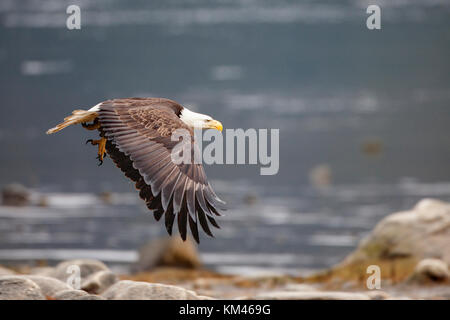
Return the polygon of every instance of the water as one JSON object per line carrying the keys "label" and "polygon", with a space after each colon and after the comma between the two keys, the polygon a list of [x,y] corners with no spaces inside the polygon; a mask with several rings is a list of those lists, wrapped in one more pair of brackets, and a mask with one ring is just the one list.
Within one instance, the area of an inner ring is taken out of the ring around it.
{"label": "water", "polygon": [[[256,188],[258,196],[246,197],[244,192],[251,187],[242,181],[229,187],[229,182],[216,181],[217,190],[233,205],[221,221],[222,230],[215,230],[215,240],[202,235],[200,247],[203,262],[209,267],[226,273],[284,272],[304,274],[337,263],[356,246],[359,240],[366,235],[383,216],[399,208],[409,208],[426,195],[450,201],[450,183],[440,184],[421,184],[408,179],[398,184],[392,185],[366,184],[333,186],[319,191],[309,187],[294,190],[300,196],[287,196],[292,190],[276,189],[268,193]],[[47,193],[47,208],[20,208],[4,207],[0,209],[0,260],[17,263],[45,259],[51,263],[65,259],[90,257],[103,260],[123,271],[137,259],[136,249],[151,239],[165,236],[164,223],[157,223],[134,193],[110,195],[107,202],[89,193]]]}
{"label": "water", "polygon": [[[274,176],[259,176],[259,166],[214,165],[205,167],[213,185],[231,206],[213,240],[203,238],[200,248],[204,260],[209,266],[228,271],[271,269],[294,271],[327,267],[341,260],[381,218],[389,213],[410,208],[422,197],[450,198],[449,136],[450,96],[450,5],[445,1],[378,1],[382,8],[382,31],[370,31],[365,28],[365,1],[225,1],[215,4],[204,1],[146,1],[122,2],[105,0],[81,2],[82,30],[69,32],[65,27],[65,9],[71,1],[3,1],[0,5],[0,93],[2,100],[0,114],[0,185],[18,181],[50,196],[50,208],[0,209],[0,260],[20,260],[28,257],[58,259],[91,255],[116,263],[128,263],[136,258],[135,249],[150,239],[164,234],[164,227],[153,219],[133,193],[133,187],[108,160],[100,169],[96,166],[95,150],[83,144],[92,134],[75,127],[49,137],[43,133],[75,108],[86,108],[108,98],[136,96],[168,97],[221,121],[225,128],[280,128],[280,172]],[[332,185],[319,190],[309,184],[310,171],[322,163],[331,169]],[[91,195],[113,191],[122,201],[107,206]],[[382,151],[376,155],[365,154],[361,148],[369,141],[378,141]]]}

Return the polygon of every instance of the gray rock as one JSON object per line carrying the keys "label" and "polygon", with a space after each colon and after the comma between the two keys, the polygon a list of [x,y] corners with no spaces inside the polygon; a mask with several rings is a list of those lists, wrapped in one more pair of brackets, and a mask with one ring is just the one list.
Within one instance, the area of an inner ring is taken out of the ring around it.
{"label": "gray rock", "polygon": [[100,271],[92,274],[84,280],[81,286],[81,289],[91,293],[99,294],[114,284],[119,280],[115,274],[107,270],[103,270],[105,271]]}
{"label": "gray rock", "polygon": [[140,272],[150,270],[156,267],[164,266],[167,267],[196,268],[200,267],[201,263],[196,245],[189,239],[183,242],[180,237],[166,237],[161,239],[153,240],[139,249],[139,261],[132,266],[132,272]]}
{"label": "gray rock", "polygon": [[200,300],[219,300],[213,297],[201,295],[197,295],[197,299]]}
{"label": "gray rock", "polygon": [[273,291],[267,292],[260,293],[254,296],[249,297],[245,297],[239,298],[245,300],[369,300],[370,298],[368,295],[360,293],[345,292],[329,291]]}
{"label": "gray rock", "polygon": [[80,298],[79,300],[107,300],[103,297],[98,295],[87,294],[89,295],[81,297]]}
{"label": "gray rock", "polygon": [[82,290],[68,289],[56,293],[53,297],[54,299],[59,300],[78,300],[82,297],[89,295],[88,293]]}
{"label": "gray rock", "polygon": [[19,184],[11,184],[4,187],[2,191],[2,204],[6,206],[25,206],[30,204],[30,193],[27,188]]}
{"label": "gray rock", "polygon": [[144,282],[138,282],[126,280],[118,282],[105,291],[102,296],[110,300],[199,300],[204,298],[197,296],[195,292],[178,287],[170,285],[157,284]]}
{"label": "gray rock", "polygon": [[102,262],[97,260],[89,259],[79,259],[75,260],[70,260],[59,263],[56,267],[54,271],[51,276],[56,278],[66,283],[68,278],[74,275],[74,274],[72,269],[78,265],[80,273],[81,279],[80,284],[82,284],[88,277],[97,272],[102,271],[109,271],[108,267]]}
{"label": "gray rock", "polygon": [[32,281],[38,285],[43,295],[47,297],[53,297],[56,293],[60,291],[72,289],[71,287],[70,287],[65,283],[61,281],[54,278],[44,276],[36,275],[23,275],[20,277],[23,277]]}
{"label": "gray rock", "polygon": [[415,271],[410,280],[420,282],[443,282],[449,279],[450,275],[447,263],[441,260],[437,259],[425,259],[420,261],[416,267]]}
{"label": "gray rock", "polygon": [[59,300],[104,300],[106,299],[100,296],[88,294],[88,293],[82,290],[76,290],[68,289],[70,290],[66,290],[58,292],[54,297],[54,299]]}
{"label": "gray rock", "polygon": [[288,284],[283,287],[283,291],[316,291],[319,290],[315,287],[311,285],[294,283],[289,283],[291,284]]}
{"label": "gray rock", "polygon": [[0,267],[0,276],[9,275],[15,275],[16,273],[12,270],[5,268],[1,266]]}
{"label": "gray rock", "polygon": [[372,290],[365,293],[371,298],[369,299],[376,300],[385,300],[391,298],[391,297],[387,292],[380,290]]}
{"label": "gray rock", "polygon": [[45,300],[45,296],[41,292],[39,286],[33,281],[20,276],[0,276],[0,300]]}

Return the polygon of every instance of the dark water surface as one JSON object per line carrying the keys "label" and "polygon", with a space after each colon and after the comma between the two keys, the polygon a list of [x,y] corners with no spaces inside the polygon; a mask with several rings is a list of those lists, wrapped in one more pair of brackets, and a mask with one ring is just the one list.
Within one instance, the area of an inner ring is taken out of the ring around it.
{"label": "dark water surface", "polygon": [[[328,266],[342,259],[375,224],[388,213],[409,208],[424,196],[450,200],[450,4],[446,1],[379,1],[382,8],[382,31],[369,31],[365,26],[367,1],[225,1],[215,4],[205,1],[82,1],[82,30],[70,31],[65,28],[65,10],[70,1],[4,1],[0,5],[0,97],[0,185],[18,181],[42,192],[50,192],[51,206],[46,209],[0,209],[0,260],[36,258],[67,258],[89,254],[115,262],[129,262],[135,258],[134,249],[153,237],[165,234],[163,225],[157,224],[132,192],[134,188],[108,160],[100,169],[96,166],[95,150],[83,144],[92,134],[75,127],[49,137],[43,133],[75,108],[88,108],[108,98],[139,96],[168,97],[221,121],[225,128],[280,128],[280,170],[276,176],[259,176],[259,166],[214,165],[205,167],[213,185],[231,205],[215,240],[203,239],[200,249],[207,264],[231,271],[241,271],[243,266],[285,269],[314,269]],[[323,163],[332,172],[332,185],[323,190],[310,186],[309,177],[312,169]],[[112,205],[105,205],[88,194],[113,191],[119,199]],[[375,155],[363,151],[363,146],[372,140],[382,149]]]}

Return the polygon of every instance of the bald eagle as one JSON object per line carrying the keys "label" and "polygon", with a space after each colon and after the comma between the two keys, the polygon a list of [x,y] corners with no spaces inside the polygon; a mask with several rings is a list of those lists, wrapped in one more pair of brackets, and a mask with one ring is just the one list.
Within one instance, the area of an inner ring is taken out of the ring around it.
{"label": "bald eagle", "polygon": [[212,128],[222,131],[222,124],[209,116],[191,111],[174,101],[161,98],[128,98],[108,100],[100,103],[88,110],[75,110],[58,125],[48,130],[46,134],[52,134],[74,124],[80,124],[86,129],[99,131],[100,139],[85,142],[98,146],[98,158],[100,166],[107,153],[126,176],[134,182],[140,196],[149,208],[158,222],[164,214],[167,232],[171,235],[175,217],[177,218],[178,229],[182,239],[186,241],[188,224],[193,237],[199,243],[198,222],[208,236],[213,236],[209,224],[217,228],[216,216],[220,216],[219,210],[225,210],[224,202],[217,197],[207,179],[202,165],[197,163],[183,163],[177,164],[172,161],[171,153],[178,142],[171,139],[172,133],[178,129],[188,129],[194,146],[194,128]]}

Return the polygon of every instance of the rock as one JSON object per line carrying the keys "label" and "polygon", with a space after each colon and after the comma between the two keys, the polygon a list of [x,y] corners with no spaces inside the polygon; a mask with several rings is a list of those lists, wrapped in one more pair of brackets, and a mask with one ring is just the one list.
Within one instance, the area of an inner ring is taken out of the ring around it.
{"label": "rock", "polygon": [[78,290],[68,289],[70,290],[66,290],[58,292],[54,297],[55,300],[104,300],[106,299],[100,296],[94,295],[89,294],[82,290]]}
{"label": "rock", "polygon": [[345,292],[331,291],[273,291],[269,292],[263,292],[251,297],[244,297],[240,299],[247,300],[368,300],[370,299],[368,295],[360,293]]}
{"label": "rock", "polygon": [[80,298],[79,300],[107,300],[103,297],[98,295],[87,294],[89,295],[81,297]]}
{"label": "rock", "polygon": [[56,300],[79,300],[79,298],[89,295],[88,293],[82,290],[69,289],[58,292],[52,297]]}
{"label": "rock", "polygon": [[55,268],[51,267],[32,267],[28,273],[28,274],[33,275],[37,275],[49,277],[52,277],[55,272]]}
{"label": "rock", "polygon": [[163,266],[168,267],[195,268],[199,268],[201,264],[196,245],[189,239],[184,242],[178,237],[169,237],[152,241],[139,249],[139,260],[132,268],[133,272],[143,272],[154,268]]}
{"label": "rock", "polygon": [[305,284],[289,283],[291,284],[287,284],[283,289],[283,290],[288,291],[315,291],[319,290],[315,287],[310,285]]}
{"label": "rock", "polygon": [[168,285],[150,283],[125,280],[123,280],[118,282],[105,291],[102,296],[110,300],[196,300],[205,299],[206,297],[197,296],[195,292],[179,287]]}
{"label": "rock", "polygon": [[65,283],[61,281],[54,278],[44,276],[36,275],[22,275],[21,277],[31,280],[39,286],[40,290],[44,296],[49,297],[54,297],[55,294],[60,291],[72,289],[71,287],[70,287]]}
{"label": "rock", "polygon": [[27,188],[19,184],[11,184],[4,187],[2,191],[2,204],[6,206],[26,206],[30,204],[30,193]]}
{"label": "rock", "polygon": [[1,266],[0,267],[0,276],[9,275],[15,275],[16,273],[12,270],[5,268]]}
{"label": "rock", "polygon": [[365,293],[369,296],[370,299],[375,300],[385,300],[391,298],[391,296],[387,293],[385,291],[377,290],[372,290]]}
{"label": "rock", "polygon": [[430,199],[422,199],[412,210],[392,214],[381,220],[367,237],[361,241],[356,250],[344,259],[344,261],[328,272],[328,276],[333,275],[343,278],[359,277],[363,279],[367,278],[366,268],[370,265],[378,265],[382,271],[382,279],[392,279],[398,282],[406,279],[412,274],[418,261],[428,258],[438,258],[450,265],[450,208],[450,204],[441,201]]}
{"label": "rock", "polygon": [[197,299],[200,300],[218,300],[218,299],[213,297],[201,295],[197,295]]}
{"label": "rock", "polygon": [[389,297],[384,300],[413,300],[412,298],[404,296],[396,296],[394,297]]}
{"label": "rock", "polygon": [[20,276],[0,276],[0,300],[45,300],[45,296],[41,292],[39,286],[33,281]]}
{"label": "rock", "polygon": [[56,278],[66,283],[68,278],[74,275],[75,269],[73,268],[79,267],[80,274],[81,278],[80,281],[80,285],[90,276],[95,273],[101,271],[109,271],[108,267],[102,262],[97,260],[89,259],[78,259],[76,260],[70,260],[59,263],[56,267],[54,271],[51,276]]}
{"label": "rock", "polygon": [[86,291],[92,293],[98,294],[104,291],[112,285],[118,281],[118,277],[110,271],[106,270],[100,271],[92,274],[84,280],[81,286],[81,289]]}
{"label": "rock", "polygon": [[415,271],[410,280],[423,283],[428,282],[443,282],[449,279],[450,276],[448,266],[444,261],[437,259],[425,259],[420,261],[416,267]]}

